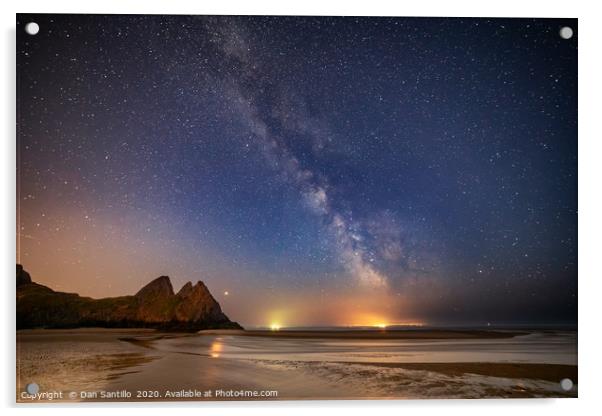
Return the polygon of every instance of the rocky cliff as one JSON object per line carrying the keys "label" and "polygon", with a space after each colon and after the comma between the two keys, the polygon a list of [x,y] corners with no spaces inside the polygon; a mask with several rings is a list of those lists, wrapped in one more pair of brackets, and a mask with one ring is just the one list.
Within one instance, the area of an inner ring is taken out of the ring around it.
{"label": "rocky cliff", "polygon": [[42,327],[47,328],[100,327],[142,327],[169,330],[181,330],[194,331],[204,329],[241,329],[240,325],[229,320],[203,282],[185,284],[179,292],[175,294],[169,277],[161,276],[140,289],[134,296],[125,296],[112,298],[94,299],[71,293],[57,292],[45,286],[35,283],[21,265],[17,265],[17,329]]}

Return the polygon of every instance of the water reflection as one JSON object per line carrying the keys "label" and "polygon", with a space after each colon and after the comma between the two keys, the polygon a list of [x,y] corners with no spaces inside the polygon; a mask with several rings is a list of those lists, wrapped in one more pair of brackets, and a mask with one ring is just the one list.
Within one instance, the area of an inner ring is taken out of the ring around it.
{"label": "water reflection", "polygon": [[222,338],[216,338],[212,343],[210,347],[210,356],[213,358],[219,358],[223,349],[223,347]]}

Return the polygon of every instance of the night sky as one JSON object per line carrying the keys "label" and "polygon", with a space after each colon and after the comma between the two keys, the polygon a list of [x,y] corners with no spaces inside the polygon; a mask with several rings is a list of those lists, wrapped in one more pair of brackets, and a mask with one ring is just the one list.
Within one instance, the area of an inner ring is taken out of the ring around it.
{"label": "night sky", "polygon": [[[571,323],[577,320],[577,23],[575,19],[503,19],[18,15],[17,20],[18,225],[17,258],[38,282],[56,289],[96,297],[132,294],[156,276],[170,275],[176,291],[187,281],[204,280],[229,317],[248,326],[282,325],[473,324]],[[40,24],[40,34],[28,36],[22,28],[29,20]],[[567,24],[576,34],[568,41],[557,34]]]}

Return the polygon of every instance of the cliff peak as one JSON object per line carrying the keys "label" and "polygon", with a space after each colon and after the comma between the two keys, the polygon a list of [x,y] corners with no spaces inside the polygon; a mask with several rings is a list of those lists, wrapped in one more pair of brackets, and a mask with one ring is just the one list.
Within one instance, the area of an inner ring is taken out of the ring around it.
{"label": "cliff peak", "polygon": [[28,272],[24,270],[22,265],[17,263],[16,268],[16,285],[19,286],[25,284],[33,283],[32,282],[31,278]]}
{"label": "cliff peak", "polygon": [[203,281],[197,281],[197,282],[194,287],[195,290],[200,291],[204,291],[209,292],[208,288],[207,287],[204,283]]}
{"label": "cliff peak", "polygon": [[192,293],[193,287],[191,282],[187,282],[180,290],[177,294],[177,296],[182,297],[186,297],[190,295]]}
{"label": "cliff peak", "polygon": [[173,288],[169,276],[160,276],[149,283],[137,292],[135,296],[138,298],[143,299],[168,298],[174,295]]}

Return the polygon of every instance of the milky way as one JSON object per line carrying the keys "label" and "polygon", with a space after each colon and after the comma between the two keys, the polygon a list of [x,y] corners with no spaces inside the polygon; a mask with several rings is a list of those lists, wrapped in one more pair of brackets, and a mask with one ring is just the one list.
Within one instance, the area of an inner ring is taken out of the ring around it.
{"label": "milky way", "polygon": [[[247,325],[309,325],[393,323],[463,324],[576,322],[577,225],[577,25],[573,19],[498,19],[21,15],[17,18],[18,164],[18,258],[37,281],[57,289],[97,297],[132,293],[157,275],[170,275],[176,287],[189,280],[204,280],[231,318]],[[31,20],[40,24],[40,34],[26,35],[22,27]],[[569,25],[576,35],[568,40],[559,37],[559,28]]]}

